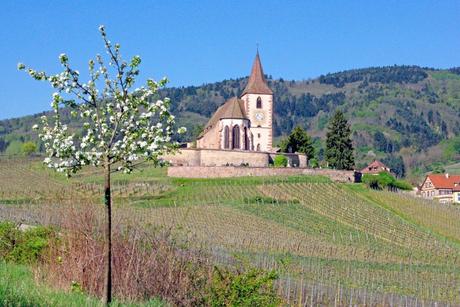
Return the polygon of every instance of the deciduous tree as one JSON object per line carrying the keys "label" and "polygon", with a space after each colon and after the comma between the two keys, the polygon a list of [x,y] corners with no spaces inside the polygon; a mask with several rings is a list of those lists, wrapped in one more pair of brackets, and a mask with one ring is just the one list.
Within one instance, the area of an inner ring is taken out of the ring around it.
{"label": "deciduous tree", "polygon": [[312,144],[312,140],[305,130],[300,127],[301,126],[296,126],[288,137],[281,142],[280,146],[281,152],[297,152],[306,154],[309,159],[313,158],[314,154],[314,148]]}
{"label": "deciduous tree", "polygon": [[[39,138],[43,141],[47,157],[43,161],[49,167],[70,176],[88,165],[104,168],[105,186],[104,198],[106,221],[105,233],[106,239],[106,264],[104,302],[110,304],[112,297],[111,254],[112,202],[111,193],[111,175],[114,170],[129,173],[140,163],[145,160],[151,161],[156,166],[162,164],[161,157],[175,149],[177,145],[173,140],[175,118],[169,111],[170,99],[154,100],[154,94],[168,82],[165,78],[158,82],[151,79],[147,80],[146,85],[132,91],[138,73],[141,57],[135,56],[128,62],[124,61],[120,54],[120,44],[111,44],[102,25],[99,29],[105,45],[106,57],[99,55],[89,61],[89,81],[83,82],[79,71],[71,68],[68,56],[64,54],[58,56],[64,71],[54,75],[28,68],[23,64],[18,64],[18,69],[27,71],[33,79],[49,82],[56,91],[52,96],[51,106],[55,113],[51,120],[43,116],[40,124],[33,127],[40,130]],[[79,136],[60,120],[60,107],[70,108],[72,116],[83,119],[83,132]],[[184,133],[186,128],[179,128],[178,133]]]}

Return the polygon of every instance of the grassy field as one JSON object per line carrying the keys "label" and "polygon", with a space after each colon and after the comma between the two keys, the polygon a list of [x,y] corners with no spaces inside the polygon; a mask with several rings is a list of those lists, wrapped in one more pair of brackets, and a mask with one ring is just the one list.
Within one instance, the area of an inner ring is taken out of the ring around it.
{"label": "grassy field", "polygon": [[[115,174],[114,179],[115,213],[120,221],[125,217],[136,218],[139,223],[172,229],[177,235],[189,238],[197,248],[205,249],[217,263],[230,264],[235,257],[266,269],[275,269],[281,273],[276,288],[291,303],[307,303],[314,296],[329,296],[331,301],[346,300],[363,304],[410,304],[439,302],[454,305],[460,304],[460,208],[421,200],[405,194],[369,190],[360,184],[340,184],[331,182],[325,177],[305,176],[291,177],[216,179],[179,179],[165,177],[165,169],[149,168],[147,164],[142,170],[132,175]],[[101,201],[102,178],[96,170],[88,169],[70,180],[44,169],[38,161],[11,159],[0,161],[0,217],[31,223],[51,223],[62,216],[63,206],[55,206],[69,202]]]}
{"label": "grassy field", "polygon": [[[98,299],[89,297],[78,291],[65,291],[52,289],[42,285],[38,285],[32,273],[28,267],[22,265],[10,264],[4,262],[0,262],[0,306],[67,306],[71,307],[92,306],[104,306]],[[140,306],[151,307],[159,307],[167,305],[158,300],[152,300]],[[111,305],[121,307],[138,306],[139,304],[120,303],[116,301]]]}

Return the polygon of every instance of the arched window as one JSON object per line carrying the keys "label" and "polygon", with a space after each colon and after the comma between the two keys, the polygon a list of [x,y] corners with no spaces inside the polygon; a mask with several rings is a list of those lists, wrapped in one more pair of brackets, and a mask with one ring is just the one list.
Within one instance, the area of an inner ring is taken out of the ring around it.
{"label": "arched window", "polygon": [[235,125],[232,130],[232,149],[240,149],[240,129],[238,125]]}
{"label": "arched window", "polygon": [[256,108],[261,109],[262,107],[262,101],[261,97],[258,97],[257,100],[256,104]]}
{"label": "arched window", "polygon": [[249,150],[249,139],[247,129],[248,128],[244,127],[244,150]]}
{"label": "arched window", "polygon": [[229,127],[227,126],[225,126],[224,131],[224,148],[227,149],[228,149],[230,145],[229,140]]}
{"label": "arched window", "polygon": [[262,150],[260,148],[260,144],[257,144],[257,151],[258,151]]}

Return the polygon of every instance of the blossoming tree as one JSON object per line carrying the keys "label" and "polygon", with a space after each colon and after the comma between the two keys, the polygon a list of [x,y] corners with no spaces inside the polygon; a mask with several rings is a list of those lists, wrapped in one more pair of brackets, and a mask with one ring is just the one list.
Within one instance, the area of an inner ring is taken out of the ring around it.
{"label": "blossoming tree", "polygon": [[[170,100],[166,98],[162,100],[154,100],[153,95],[167,83],[166,78],[158,82],[149,79],[143,87],[132,90],[135,80],[139,73],[140,57],[135,55],[129,62],[125,62],[120,55],[120,45],[110,43],[103,25],[99,29],[105,44],[107,56],[97,55],[95,59],[89,61],[89,80],[85,82],[81,80],[79,71],[71,68],[67,55],[61,54],[59,59],[64,71],[54,75],[28,68],[23,64],[18,64],[18,69],[27,71],[30,76],[37,80],[49,82],[56,91],[53,95],[51,106],[55,114],[49,119],[45,116],[41,117],[41,123],[34,126],[34,129],[40,130],[39,137],[43,141],[46,152],[45,165],[69,176],[88,165],[104,168],[105,180],[104,196],[106,223],[105,231],[106,241],[106,261],[104,301],[108,305],[112,300],[111,253],[112,248],[111,232],[112,224],[111,175],[115,170],[129,173],[140,163],[145,160],[152,161],[155,166],[162,164],[161,156],[174,151],[178,144],[171,140],[174,133],[185,133],[185,127],[174,131],[175,118],[169,111]],[[83,122],[81,138],[62,123],[60,115],[61,106],[70,109],[72,117],[80,117]]]}

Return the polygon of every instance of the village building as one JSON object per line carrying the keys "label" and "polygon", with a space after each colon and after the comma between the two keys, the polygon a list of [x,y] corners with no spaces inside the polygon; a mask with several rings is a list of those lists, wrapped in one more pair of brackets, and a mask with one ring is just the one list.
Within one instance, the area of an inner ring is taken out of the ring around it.
{"label": "village building", "polygon": [[364,168],[361,171],[362,174],[372,174],[376,175],[382,172],[386,172],[391,173],[391,169],[389,168],[384,164],[381,161],[375,160],[374,161]]}
{"label": "village building", "polygon": [[442,203],[460,203],[460,175],[452,175],[446,174],[428,174],[420,187],[420,194],[423,198],[428,199],[437,200]]}

